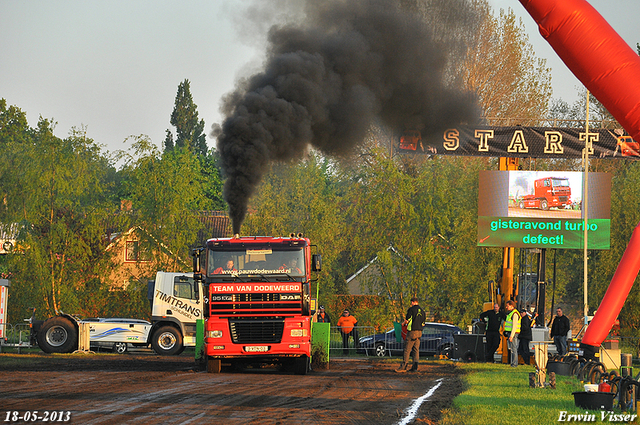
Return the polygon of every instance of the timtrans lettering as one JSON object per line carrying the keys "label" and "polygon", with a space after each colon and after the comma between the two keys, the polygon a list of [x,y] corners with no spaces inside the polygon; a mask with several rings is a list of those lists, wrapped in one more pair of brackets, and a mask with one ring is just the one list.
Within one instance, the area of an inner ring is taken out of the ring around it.
{"label": "timtrans lettering", "polygon": [[199,308],[192,306],[170,295],[164,293],[156,288],[156,296],[159,300],[179,309],[183,314],[195,316],[196,318],[200,318],[201,312]]}

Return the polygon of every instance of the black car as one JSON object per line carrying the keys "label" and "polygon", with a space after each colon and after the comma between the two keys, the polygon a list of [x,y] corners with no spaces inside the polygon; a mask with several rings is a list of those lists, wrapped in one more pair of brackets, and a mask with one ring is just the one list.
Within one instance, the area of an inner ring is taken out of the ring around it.
{"label": "black car", "polygon": [[[441,355],[451,357],[454,346],[454,335],[464,333],[461,329],[454,325],[429,322],[424,326],[419,349],[420,355],[430,356]],[[404,348],[404,341],[401,337],[396,339],[395,329],[391,329],[384,333],[362,337],[359,341],[359,349],[356,351],[361,354],[374,355],[382,357],[388,355],[402,355]]]}

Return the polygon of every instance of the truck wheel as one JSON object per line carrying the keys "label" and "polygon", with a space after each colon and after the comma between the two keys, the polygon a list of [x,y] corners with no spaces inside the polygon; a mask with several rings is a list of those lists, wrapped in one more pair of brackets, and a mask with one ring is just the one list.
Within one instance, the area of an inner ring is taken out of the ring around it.
{"label": "truck wheel", "polygon": [[127,352],[127,343],[121,342],[116,342],[118,343],[114,343],[112,349],[113,352],[119,354],[123,354]]}
{"label": "truck wheel", "polygon": [[210,373],[220,373],[221,371],[221,360],[219,359],[211,359],[211,358],[207,360],[207,372]]}
{"label": "truck wheel", "polygon": [[519,209],[524,209],[524,202],[522,201],[521,200],[518,204]]}
{"label": "truck wheel", "polygon": [[37,335],[37,340],[39,348],[46,353],[70,353],[77,349],[78,343],[78,336],[77,331],[72,321],[64,317],[57,316],[46,320],[42,325]]}
{"label": "truck wheel", "polygon": [[310,361],[309,357],[304,356],[299,358],[294,359],[293,366],[293,370],[294,374],[299,375],[306,375],[308,372],[310,368]]}
{"label": "truck wheel", "polygon": [[162,355],[175,355],[182,351],[182,337],[179,331],[171,326],[163,326],[155,332],[151,342],[152,347],[157,354]]}
{"label": "truck wheel", "polygon": [[542,210],[547,211],[549,209],[548,202],[544,199],[540,201],[540,206]]}

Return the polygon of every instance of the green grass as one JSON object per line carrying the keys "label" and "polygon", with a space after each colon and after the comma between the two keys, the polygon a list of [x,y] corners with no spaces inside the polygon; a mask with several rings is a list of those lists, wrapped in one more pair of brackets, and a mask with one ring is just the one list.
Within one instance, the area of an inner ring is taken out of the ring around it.
{"label": "green grass", "polygon": [[[525,424],[557,424],[561,412],[566,410],[567,414],[585,414],[586,410],[575,406],[572,392],[585,390],[583,384],[572,376],[557,376],[556,388],[529,388],[529,373],[535,371],[532,366],[520,366],[516,369],[501,364],[469,363],[459,365],[467,373],[464,379],[467,389],[455,399],[452,408],[445,411],[441,423],[443,425],[512,425],[516,423]],[[588,411],[596,415],[595,422],[601,422],[601,411]]]}

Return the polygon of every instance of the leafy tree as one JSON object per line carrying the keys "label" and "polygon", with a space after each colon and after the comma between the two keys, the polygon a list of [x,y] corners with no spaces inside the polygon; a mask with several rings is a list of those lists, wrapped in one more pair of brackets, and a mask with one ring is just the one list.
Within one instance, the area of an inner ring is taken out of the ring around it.
{"label": "leafy tree", "polygon": [[[459,68],[466,86],[476,92],[485,117],[496,118],[538,119],[545,116],[552,91],[550,70],[546,65],[546,60],[537,58],[526,33],[522,21],[517,19],[513,10],[501,10],[498,17],[494,17],[486,1],[477,1],[476,6],[481,18],[481,24],[477,31],[468,32],[468,44],[469,48],[464,66]],[[528,125],[520,120],[517,124]]]}
{"label": "leafy tree", "polygon": [[195,245],[198,232],[202,226],[198,216],[201,211],[211,209],[211,201],[205,197],[205,188],[206,182],[202,172],[201,161],[185,147],[175,147],[172,151],[161,153],[150,141],[147,136],[136,137],[132,146],[133,153],[120,152],[120,157],[125,163],[121,171],[124,177],[124,193],[128,195],[128,199],[132,201],[133,211],[131,226],[137,226],[143,230],[140,235],[146,250],[157,252],[168,252],[170,257],[165,263],[159,257],[157,267],[167,270],[181,271],[190,266],[190,255],[189,248]]}
{"label": "leafy tree", "polygon": [[7,107],[5,99],[0,99],[0,163],[4,165],[0,169],[0,222],[8,224],[16,221],[22,210],[24,203],[17,200],[23,199],[21,185],[22,176],[26,170],[23,153],[31,141],[31,130],[28,125],[25,113],[15,106]]}
{"label": "leafy tree", "polygon": [[194,102],[190,90],[190,81],[186,79],[179,84],[174,107],[170,122],[176,129],[176,135],[175,142],[173,135],[170,130],[166,130],[166,136],[164,144],[166,151],[172,151],[176,147],[183,147],[198,155],[205,156],[207,152],[206,135],[203,133],[205,124],[203,120],[198,117],[197,107]]}
{"label": "leafy tree", "polygon": [[[79,302],[88,282],[100,278],[109,261],[104,249],[107,242],[104,236],[105,223],[111,213],[106,193],[108,188],[105,178],[108,162],[101,156],[100,149],[86,134],[83,130],[73,129],[68,139],[60,139],[53,135],[53,124],[42,117],[33,132],[31,143],[21,145],[20,160],[30,164],[21,176],[19,182],[22,196],[9,198],[8,204],[21,203],[21,215],[20,254],[12,256],[11,263],[15,307],[37,306],[44,315],[51,315],[60,311],[78,312],[81,307]],[[14,310],[15,315],[25,314]]]}
{"label": "leafy tree", "polygon": [[[344,272],[337,263],[337,258],[341,248],[345,242],[341,227],[340,216],[336,211],[337,197],[332,186],[335,177],[331,175],[327,160],[316,153],[310,153],[306,160],[298,164],[279,164],[266,176],[250,206],[252,213],[248,217],[244,227],[248,234],[259,234],[285,236],[291,233],[302,233],[311,239],[313,244],[317,245],[323,257],[323,269],[319,276],[319,289],[321,297],[335,293],[335,282],[344,282],[345,277]],[[312,288],[314,297],[316,288]]]}

